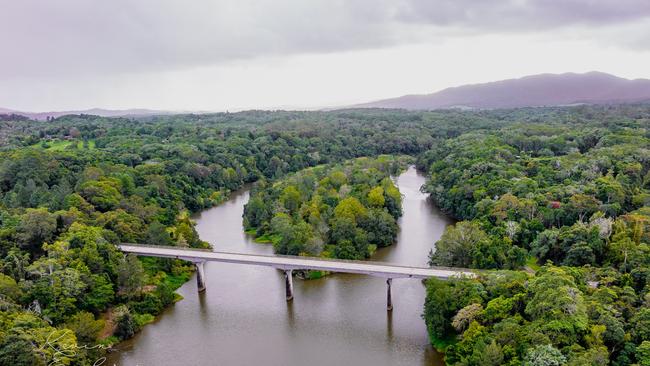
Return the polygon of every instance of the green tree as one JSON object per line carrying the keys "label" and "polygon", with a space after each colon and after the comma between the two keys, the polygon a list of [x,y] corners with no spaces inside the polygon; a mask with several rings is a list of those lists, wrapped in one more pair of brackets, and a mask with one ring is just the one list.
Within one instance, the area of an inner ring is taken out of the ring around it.
{"label": "green tree", "polygon": [[479,245],[486,245],[488,240],[487,234],[475,223],[466,221],[462,221],[452,226],[448,226],[440,239],[436,244],[435,252],[430,253],[429,258],[429,265],[468,267],[473,263],[476,250]]}
{"label": "green tree", "polygon": [[77,340],[83,344],[88,345],[94,344],[99,333],[104,327],[104,320],[96,320],[93,314],[86,312],[79,312],[68,319],[64,325],[64,327],[73,331]]}
{"label": "green tree", "polygon": [[650,340],[650,308],[641,308],[630,320],[630,332],[633,339],[638,343],[648,340]]}
{"label": "green tree", "polygon": [[91,180],[84,183],[80,186],[80,195],[102,212],[110,211],[116,208],[120,202],[122,196],[114,183],[106,181],[95,181]]}
{"label": "green tree", "polygon": [[369,205],[373,207],[379,208],[383,207],[385,203],[384,194],[384,189],[380,186],[379,186],[370,190],[367,197]]}
{"label": "green tree", "polygon": [[45,365],[45,362],[37,356],[36,350],[31,341],[27,337],[16,334],[9,334],[0,340],[0,365],[25,366],[36,366]]}
{"label": "green tree", "polygon": [[636,357],[638,361],[640,366],[650,366],[650,341],[646,340],[641,343],[636,349]]}
{"label": "green tree", "polygon": [[539,345],[533,348],[532,348],[527,351],[525,356],[523,365],[528,366],[560,366],[566,364],[566,358],[559,350],[555,348],[551,345]]}
{"label": "green tree", "polygon": [[[38,301],[44,307],[43,314],[56,324],[61,322],[76,311],[78,301],[87,285],[82,281],[81,274],[76,270],[72,268],[65,268],[51,271],[50,273],[44,273],[35,281],[31,290],[31,296]],[[47,266],[50,265],[43,263]]]}
{"label": "green tree", "polygon": [[94,274],[90,276],[90,284],[87,291],[82,298],[82,302],[85,309],[96,313],[104,310],[113,302],[115,293],[114,290],[113,285],[105,274]]}
{"label": "green tree", "polygon": [[329,181],[335,189],[338,189],[343,185],[347,183],[347,177],[344,172],[340,171],[333,171],[329,176]]}
{"label": "green tree", "polygon": [[145,235],[145,239],[146,243],[150,244],[157,245],[169,246],[173,244],[172,238],[168,232],[166,226],[157,221],[153,221],[148,227]]}
{"label": "green tree", "polygon": [[579,335],[588,329],[588,321],[583,294],[578,288],[573,277],[561,268],[545,266],[530,283],[528,293],[531,297],[525,308],[525,314],[538,323],[542,333],[547,335],[557,345],[568,345],[576,342]]}
{"label": "green tree", "polygon": [[485,295],[484,288],[481,284],[474,280],[470,279],[451,279],[448,281],[444,281],[432,278],[427,281],[426,285],[427,289],[423,315],[431,341],[444,339],[453,332],[452,320],[459,310],[471,304],[481,304]]}
{"label": "green tree", "polygon": [[390,214],[395,218],[401,217],[402,213],[402,199],[401,194],[391,179],[387,177],[383,179],[381,183],[384,190],[385,202],[385,206]]}
{"label": "green tree", "polygon": [[270,215],[268,211],[267,207],[262,198],[256,195],[253,195],[245,206],[244,209],[244,226],[247,228],[256,228],[261,226],[264,222],[268,221]]}
{"label": "green tree", "polygon": [[570,199],[570,205],[571,209],[577,214],[580,222],[584,221],[585,217],[589,216],[597,211],[601,203],[597,199],[590,195],[582,194],[574,194]]}
{"label": "green tree", "polygon": [[141,263],[136,256],[132,254],[128,254],[120,264],[118,268],[118,285],[121,293],[130,298],[137,296],[140,292],[144,283],[144,278],[145,274]]}
{"label": "green tree", "polygon": [[285,208],[291,213],[295,213],[300,206],[301,198],[300,192],[298,191],[296,187],[292,186],[287,186],[283,191],[280,200]]}
{"label": "green tree", "polygon": [[8,299],[15,302],[19,300],[22,295],[22,291],[16,282],[13,278],[6,275],[0,273],[0,299]]}
{"label": "green tree", "polygon": [[476,319],[480,316],[483,311],[483,305],[475,303],[466,306],[459,310],[456,314],[452,319],[452,325],[457,332],[461,333]]}
{"label": "green tree", "polygon": [[393,217],[386,211],[381,209],[369,209],[366,217],[362,218],[360,225],[367,233],[367,238],[369,243],[377,245],[379,247],[385,247],[390,245],[395,241],[399,228]]}
{"label": "green tree", "polygon": [[365,217],[367,213],[367,209],[363,206],[359,200],[354,197],[349,197],[340,201],[338,205],[334,208],[334,218],[340,218],[344,217],[352,220],[356,223],[358,219]]}
{"label": "green tree", "polygon": [[625,192],[623,187],[612,175],[608,175],[603,177],[599,178],[595,181],[598,195],[598,198],[602,201],[608,204],[615,203],[622,205],[625,199]]}
{"label": "green tree", "polygon": [[116,310],[116,328],[114,334],[121,339],[127,339],[132,337],[136,333],[138,329],[137,324],[133,316],[129,310],[125,305]]}
{"label": "green tree", "polygon": [[44,242],[48,242],[52,240],[55,234],[57,227],[56,215],[51,214],[44,208],[38,208],[36,209],[27,209],[24,215],[22,215],[20,223],[17,229],[19,238],[24,246],[31,250],[37,250]]}
{"label": "green tree", "polygon": [[11,248],[2,262],[2,271],[8,274],[15,280],[19,280],[24,279],[27,272],[27,268],[29,265],[29,253],[23,253],[17,248]]}

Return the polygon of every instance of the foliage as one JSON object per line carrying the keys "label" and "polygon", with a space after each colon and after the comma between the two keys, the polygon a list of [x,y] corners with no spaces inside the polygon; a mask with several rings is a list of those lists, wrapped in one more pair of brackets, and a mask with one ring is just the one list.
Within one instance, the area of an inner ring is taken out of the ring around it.
{"label": "foliage", "polygon": [[[261,238],[272,240],[278,252],[365,259],[375,248],[392,244],[397,228],[394,221],[402,214],[400,193],[388,177],[403,166],[398,158],[385,158],[382,154],[417,156],[417,166],[431,176],[425,188],[437,205],[462,222],[448,229],[430,259],[433,264],[495,269],[520,269],[527,261],[576,267],[543,266],[529,282],[525,273],[501,272],[480,278],[428,284],[424,319],[433,342],[448,341],[458,332],[463,333],[447,354],[449,364],[515,364],[557,356],[557,349],[569,364],[601,364],[605,358],[615,365],[648,364],[647,308],[650,303],[650,157],[650,106],[641,104],[482,111],[434,111],[370,110],[249,112],[159,116],[136,119],[73,115],[41,122],[14,115],[4,116],[0,122],[0,321],[0,364],[48,364],[48,355],[36,352],[46,332],[68,330],[64,342],[80,342],[68,327],[91,329],[102,312],[120,308],[119,335],[126,338],[176,298],[172,291],[189,278],[190,266],[177,260],[126,260],[114,245],[121,241],[198,248],[208,247],[199,238],[189,214],[222,202],[230,191],[256,181],[243,222]],[[88,340],[95,333],[78,330]]]}
{"label": "foliage", "polygon": [[[605,269],[561,267],[546,264],[534,276],[521,272],[496,271],[483,273],[478,278],[446,281],[432,279],[427,281],[427,293],[423,315],[433,343],[437,344],[440,339],[457,338],[457,342],[447,347],[445,360],[448,364],[467,365],[499,364],[556,365],[607,365],[612,360],[618,360],[616,365],[630,365],[645,358],[643,344],[648,338],[648,308],[638,303],[633,289],[623,286],[626,275]],[[587,279],[601,284],[598,288],[587,287]]]}
{"label": "foliage", "polygon": [[398,229],[396,221],[401,214],[401,195],[389,177],[405,167],[408,158],[381,156],[375,159],[362,158],[339,164],[323,165],[303,170],[273,183],[261,182],[256,185],[244,210],[244,222],[247,230],[261,237],[275,237],[274,246],[276,253],[295,255],[322,255],[326,246],[333,257],[347,259],[363,259],[369,257],[374,248],[391,245],[395,240]]}
{"label": "foliage", "polygon": [[478,224],[469,222],[460,222],[447,228],[438,242],[436,242],[436,250],[430,254],[430,265],[439,265],[461,267],[470,267],[473,263],[479,254],[477,249],[485,245],[488,240],[487,234],[481,230]]}

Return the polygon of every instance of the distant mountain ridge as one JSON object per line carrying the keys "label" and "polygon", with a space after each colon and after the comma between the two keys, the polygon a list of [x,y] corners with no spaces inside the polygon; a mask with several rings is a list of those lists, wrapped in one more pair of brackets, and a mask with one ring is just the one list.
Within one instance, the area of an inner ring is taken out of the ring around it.
{"label": "distant mountain ridge", "polygon": [[[650,102],[650,79],[628,79],[601,72],[592,71],[587,73],[537,74],[520,78],[447,88],[430,94],[418,94],[408,95],[349,106],[344,108],[396,108],[412,110],[444,109],[449,108],[472,109],[486,109],[555,106],[582,104],[599,104],[645,102]],[[40,112],[24,112],[0,107],[0,114],[16,114],[39,120],[45,120],[49,117],[58,117],[71,114],[86,114],[107,117],[137,117],[191,113],[214,113],[206,111],[171,111],[144,109],[130,109],[116,110],[96,108],[83,110]],[[341,109],[329,107],[323,110]]]}
{"label": "distant mountain ridge", "polygon": [[431,94],[409,95],[366,103],[352,106],[356,108],[399,108],[416,110],[424,109],[462,108],[483,109],[553,106],[580,104],[594,104],[625,103],[650,101],[650,79],[638,79],[632,80],[618,77],[610,74],[595,71],[586,73],[542,74],[479,84],[473,84],[448,88]]}
{"label": "distant mountain ridge", "polygon": [[78,115],[80,114],[95,115],[106,117],[120,117],[125,116],[138,117],[156,115],[166,115],[179,113],[181,112],[164,111],[160,110],[138,109],[134,109],[114,110],[97,108],[82,110],[63,111],[41,112],[26,112],[13,110],[5,108],[0,108],[0,114],[13,114],[22,115],[35,120],[45,120],[49,117],[54,117],[54,118],[66,115]]}

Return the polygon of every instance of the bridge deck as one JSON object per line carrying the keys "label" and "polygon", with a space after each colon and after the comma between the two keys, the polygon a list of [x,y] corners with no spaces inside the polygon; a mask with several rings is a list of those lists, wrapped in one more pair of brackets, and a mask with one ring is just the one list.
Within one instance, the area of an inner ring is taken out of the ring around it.
{"label": "bridge deck", "polygon": [[422,279],[434,277],[443,279],[462,276],[475,277],[475,273],[467,269],[436,267],[430,268],[402,266],[378,262],[372,262],[341,260],[334,260],[311,257],[243,254],[191,249],[181,249],[173,247],[159,246],[149,246],[130,244],[122,244],[118,247],[124,252],[131,253],[142,256],[164,257],[182,259],[195,262],[213,261],[231,263],[268,266],[284,270],[294,270],[303,269],[362,274],[388,278],[418,278]]}

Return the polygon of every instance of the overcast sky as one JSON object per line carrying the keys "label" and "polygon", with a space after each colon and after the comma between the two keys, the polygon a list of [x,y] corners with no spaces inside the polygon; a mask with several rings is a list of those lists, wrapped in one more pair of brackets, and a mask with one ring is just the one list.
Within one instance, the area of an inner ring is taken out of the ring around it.
{"label": "overcast sky", "polygon": [[446,87],[544,73],[602,71],[629,78],[650,78],[650,1],[644,0],[193,0],[0,0],[0,107],[29,111],[65,110],[91,108],[148,108],[170,110],[234,110],[254,108],[312,108],[350,104],[406,94],[435,92]]}

